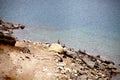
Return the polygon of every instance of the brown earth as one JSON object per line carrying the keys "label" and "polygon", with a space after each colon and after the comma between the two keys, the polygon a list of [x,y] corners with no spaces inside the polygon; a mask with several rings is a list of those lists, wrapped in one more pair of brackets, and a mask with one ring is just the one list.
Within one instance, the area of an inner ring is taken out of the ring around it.
{"label": "brown earth", "polygon": [[55,63],[55,59],[56,53],[50,52],[48,52],[47,46],[43,44],[38,44],[36,45],[32,43],[29,43],[29,44],[25,42],[17,42],[15,48],[14,46],[4,45],[0,45],[0,80],[56,80],[56,76],[60,75],[59,74],[55,72],[57,67]]}
{"label": "brown earth", "polygon": [[[70,51],[70,49],[67,49],[68,54],[59,54],[55,52],[51,52],[50,53],[48,44],[37,42],[25,41],[17,41],[15,46],[5,45],[1,44],[0,47],[0,80],[110,80],[115,72],[116,71],[118,72],[112,62],[104,60],[102,60],[98,57],[94,57],[84,53],[83,51],[83,53],[79,51],[80,56],[79,57],[75,56],[77,52]],[[97,61],[101,63],[101,67],[99,69],[100,64],[96,65],[96,68],[94,62],[98,62]],[[93,60],[94,59],[99,58],[95,61],[90,60],[91,56]],[[88,62],[90,63],[87,63]]]}

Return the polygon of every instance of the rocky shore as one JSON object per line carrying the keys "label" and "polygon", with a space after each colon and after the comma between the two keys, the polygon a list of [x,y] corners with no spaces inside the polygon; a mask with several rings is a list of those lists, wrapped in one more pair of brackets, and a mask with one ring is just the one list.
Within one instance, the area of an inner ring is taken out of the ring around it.
{"label": "rocky shore", "polygon": [[15,24],[3,21],[4,20],[0,20],[0,80],[111,80],[114,75],[119,74],[120,74],[120,72],[116,67],[114,62],[106,60],[100,57],[100,55],[96,56],[91,55],[84,51],[78,50],[80,51],[75,51],[74,49],[66,47],[65,45],[60,44],[60,41],[59,41],[55,43],[49,43],[33,42],[29,40],[26,40],[20,41],[15,37],[12,34],[14,29],[20,29],[18,28],[24,29],[25,26],[20,24]]}
{"label": "rocky shore", "polygon": [[1,19],[0,20],[0,43],[12,45],[10,46],[14,46],[16,42],[17,38],[12,35],[13,34],[13,30],[21,28],[22,29],[24,29],[25,26],[20,24],[15,24],[8,22],[6,22]]}

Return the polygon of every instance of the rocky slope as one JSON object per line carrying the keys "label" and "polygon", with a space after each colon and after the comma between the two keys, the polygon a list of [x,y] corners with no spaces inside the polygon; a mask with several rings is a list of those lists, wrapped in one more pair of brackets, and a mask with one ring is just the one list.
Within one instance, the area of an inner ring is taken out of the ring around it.
{"label": "rocky slope", "polygon": [[[120,73],[118,69],[115,66],[114,62],[105,60],[100,57],[99,55],[97,56],[93,56],[88,54],[84,51],[74,51],[74,49],[69,48],[64,45],[63,47],[60,43],[60,42],[52,44],[48,43],[34,42],[27,40],[19,41],[14,37],[12,35],[11,31],[14,29],[16,29],[15,25],[13,24],[12,23],[4,22],[5,24],[10,25],[10,26],[10,29],[9,26],[3,25],[3,22],[0,25],[0,30],[2,35],[0,35],[0,80],[111,80],[111,79],[115,74],[119,74]],[[10,37],[11,38],[6,38],[6,35]],[[11,44],[11,39],[14,40]],[[7,35],[6,33],[3,33],[7,31]],[[20,25],[18,25],[19,27],[20,29]],[[15,26],[11,26],[12,25],[14,25]]]}

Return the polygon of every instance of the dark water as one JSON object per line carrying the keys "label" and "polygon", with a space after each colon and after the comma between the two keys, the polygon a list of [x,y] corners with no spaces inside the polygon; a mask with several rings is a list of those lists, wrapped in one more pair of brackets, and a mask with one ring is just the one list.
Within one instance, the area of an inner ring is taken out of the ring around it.
{"label": "dark water", "polygon": [[84,49],[91,54],[97,55],[99,54],[105,58],[110,59],[108,60],[113,60],[117,65],[119,68],[118,64],[120,64],[120,13],[120,0],[0,0],[0,15],[3,19],[16,23],[21,23],[26,25],[27,26],[25,30],[21,31],[17,31],[15,32],[19,37],[19,39],[29,39],[33,41],[50,42],[55,42],[59,39],[62,43],[67,45],[67,46],[75,48],[77,50],[79,49],[84,50]]}

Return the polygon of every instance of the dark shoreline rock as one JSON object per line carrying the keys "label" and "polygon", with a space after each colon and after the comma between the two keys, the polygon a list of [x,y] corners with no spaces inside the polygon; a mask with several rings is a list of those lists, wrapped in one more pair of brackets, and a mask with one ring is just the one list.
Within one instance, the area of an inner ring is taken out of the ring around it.
{"label": "dark shoreline rock", "polygon": [[23,28],[24,30],[25,26],[20,24],[15,24],[8,22],[6,22],[1,19],[0,20],[0,44],[5,44],[9,45],[14,46],[17,40],[17,37],[13,36],[12,33],[13,35],[13,30],[21,28],[22,30]]}

